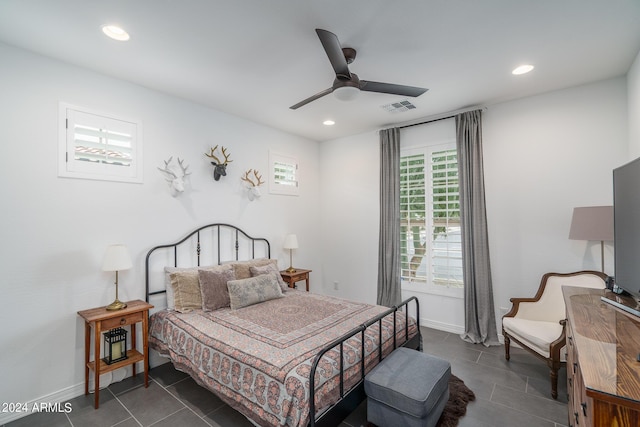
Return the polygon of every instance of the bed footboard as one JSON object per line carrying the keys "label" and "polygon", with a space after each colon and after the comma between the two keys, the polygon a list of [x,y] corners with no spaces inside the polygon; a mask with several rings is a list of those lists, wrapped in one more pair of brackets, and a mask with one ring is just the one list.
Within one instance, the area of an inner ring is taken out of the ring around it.
{"label": "bed footboard", "polygon": [[[393,351],[397,348],[396,316],[399,314],[405,316],[405,341],[401,346],[422,350],[422,343],[419,325],[419,320],[416,320],[416,334],[409,339],[409,302],[415,301],[416,319],[419,319],[419,303],[416,297],[411,297],[396,306],[391,308],[332,342],[325,347],[316,355],[310,371],[310,384],[309,427],[329,427],[336,426],[354,410],[366,397],[364,390],[365,364],[365,332],[369,326],[378,323],[378,363],[383,359],[382,326],[382,319],[393,313],[394,318],[393,327]],[[318,365],[325,354],[339,346],[340,358],[340,379],[339,384],[340,400],[321,414],[316,417],[315,382],[315,376]],[[345,390],[344,377],[344,342],[360,333],[361,349],[360,378],[349,390]]]}

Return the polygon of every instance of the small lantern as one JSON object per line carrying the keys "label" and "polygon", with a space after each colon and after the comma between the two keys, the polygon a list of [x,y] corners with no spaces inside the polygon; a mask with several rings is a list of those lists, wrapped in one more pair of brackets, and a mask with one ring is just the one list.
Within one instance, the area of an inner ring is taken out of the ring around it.
{"label": "small lantern", "polygon": [[104,335],[105,343],[105,356],[103,360],[106,364],[111,364],[122,360],[127,359],[126,341],[127,331],[121,327],[107,331]]}

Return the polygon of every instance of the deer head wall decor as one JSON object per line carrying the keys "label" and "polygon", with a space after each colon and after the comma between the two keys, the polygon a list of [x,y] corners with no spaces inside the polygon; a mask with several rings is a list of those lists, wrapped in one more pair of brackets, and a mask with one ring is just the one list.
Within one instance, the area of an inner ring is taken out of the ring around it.
{"label": "deer head wall decor", "polygon": [[157,167],[164,176],[170,188],[171,194],[174,197],[183,192],[185,188],[184,186],[185,178],[192,173],[186,171],[188,167],[184,165],[182,160],[177,159],[180,170],[181,171],[177,171],[176,168],[171,166],[172,157],[170,157],[168,161],[164,161],[165,165],[164,168]]}
{"label": "deer head wall decor", "polygon": [[[250,201],[260,197],[261,195],[259,188],[259,186],[263,184],[262,177],[257,170],[249,169],[244,175],[241,179],[247,183],[246,186],[248,190],[248,197]],[[255,178],[255,183],[254,178],[250,177],[252,171]]]}
{"label": "deer head wall decor", "polygon": [[209,154],[205,153],[206,156],[212,159],[211,164],[214,165],[214,170],[213,174],[214,176],[214,180],[218,181],[221,176],[226,176],[226,167],[228,163],[233,162],[229,158],[230,154],[226,154],[226,148],[224,147],[221,148],[221,152],[224,157],[224,162],[221,162],[215,154],[216,149],[217,151],[218,145],[217,145],[211,149]]}

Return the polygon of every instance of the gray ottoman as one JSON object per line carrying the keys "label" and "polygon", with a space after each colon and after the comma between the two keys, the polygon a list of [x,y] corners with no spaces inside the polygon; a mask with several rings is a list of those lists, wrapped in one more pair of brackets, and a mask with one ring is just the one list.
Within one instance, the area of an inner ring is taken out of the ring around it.
{"label": "gray ottoman", "polygon": [[451,373],[450,364],[445,360],[406,348],[398,348],[367,374],[364,383],[367,400],[368,421],[380,427],[396,427],[400,426],[415,427],[432,427],[436,425],[449,398],[449,378]]}

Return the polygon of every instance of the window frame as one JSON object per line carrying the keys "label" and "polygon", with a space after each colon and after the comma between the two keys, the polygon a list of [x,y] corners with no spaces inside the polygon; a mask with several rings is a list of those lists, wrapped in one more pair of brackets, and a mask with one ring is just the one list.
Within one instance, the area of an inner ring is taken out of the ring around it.
{"label": "window frame", "polygon": [[[58,118],[59,122],[58,149],[58,177],[134,183],[143,183],[143,151],[142,124],[140,120],[123,117],[119,115],[100,111],[63,102],[60,101]],[[75,160],[75,134],[73,130],[75,124],[86,125],[90,122],[108,123],[104,127],[110,131],[118,131],[126,128],[130,132],[131,146],[130,150],[131,159],[127,169],[122,169],[122,165],[115,165],[104,162],[87,162]]]}
{"label": "window frame", "polygon": [[[295,157],[276,153],[269,151],[269,192],[272,194],[298,196],[299,194],[299,165],[298,161]],[[278,179],[277,172],[277,165],[280,164],[291,167],[293,170],[293,179],[287,180]]]}
{"label": "window frame", "polygon": [[[402,147],[400,155],[401,160],[408,156],[419,154],[424,154],[425,183],[426,230],[432,230],[434,226],[432,179],[431,167],[431,158],[434,153],[448,150],[457,149],[455,140],[450,140],[440,141],[429,144],[416,145],[408,147]],[[461,287],[446,285],[438,285],[434,284],[433,273],[433,256],[434,248],[432,243],[427,248],[424,258],[427,259],[427,271],[426,280],[412,280],[401,277],[401,288],[406,291],[438,295],[457,298],[464,298],[464,282]],[[400,262],[402,263],[402,252]],[[400,268],[402,273],[402,264]]]}

